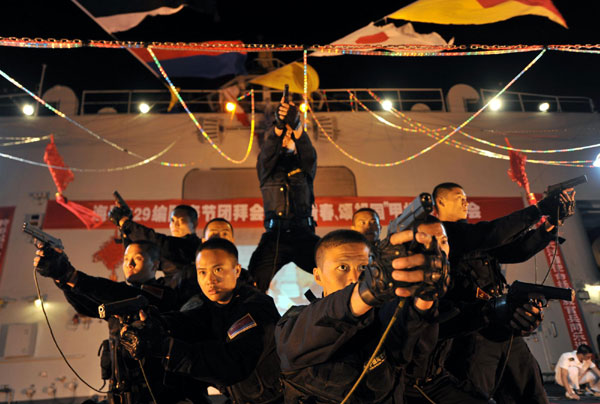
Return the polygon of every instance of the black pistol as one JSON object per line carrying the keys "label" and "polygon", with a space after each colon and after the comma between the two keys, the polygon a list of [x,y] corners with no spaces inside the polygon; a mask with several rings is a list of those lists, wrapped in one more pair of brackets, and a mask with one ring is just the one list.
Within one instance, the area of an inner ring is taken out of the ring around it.
{"label": "black pistol", "polygon": [[118,191],[115,190],[113,193],[115,200],[116,204],[121,208],[128,210],[130,213],[131,211],[131,210],[127,203],[125,201],[121,196]]}
{"label": "black pistol", "polygon": [[121,318],[123,323],[127,323],[137,316],[140,310],[146,309],[149,305],[148,299],[141,294],[136,297],[104,304],[98,306],[98,314],[101,319],[107,319],[112,316],[117,316]]}
{"label": "black pistol", "polygon": [[583,175],[554,185],[549,185],[545,193],[547,197],[548,196],[558,193],[561,193],[563,190],[571,188],[581,184],[587,183],[587,175]]}
{"label": "black pistol", "polygon": [[428,193],[422,193],[417,197],[403,210],[401,215],[398,216],[389,223],[388,228],[388,237],[393,234],[399,232],[413,228],[416,223],[425,219],[433,210],[433,201],[431,195]]}
{"label": "black pistol", "polygon": [[63,250],[65,249],[60,239],[56,238],[36,227],[28,223],[23,223],[23,231],[36,239],[41,242],[46,246],[53,248],[57,248]]}
{"label": "black pistol", "polygon": [[575,296],[575,292],[573,289],[548,286],[523,282],[517,280],[510,285],[508,293],[509,299],[514,299],[514,301],[521,303],[525,303],[531,299],[542,298],[547,301],[550,300],[556,300],[573,301]]}

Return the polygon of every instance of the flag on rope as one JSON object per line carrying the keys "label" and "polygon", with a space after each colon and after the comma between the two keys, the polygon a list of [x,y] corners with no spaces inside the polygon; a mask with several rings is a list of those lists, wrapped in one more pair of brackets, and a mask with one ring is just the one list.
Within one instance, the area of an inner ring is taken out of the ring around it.
{"label": "flag on rope", "polygon": [[[294,62],[265,74],[257,77],[250,81],[250,83],[257,84],[276,89],[283,90],[285,84],[289,84],[289,90],[291,93],[302,94],[304,93],[304,65],[299,62]],[[307,66],[307,86],[309,95],[319,88],[319,77],[315,69],[308,65]]]}
{"label": "flag on rope", "polygon": [[[514,150],[509,150],[510,167],[507,172],[512,181],[517,183],[519,187],[523,188],[526,193],[528,201],[532,205],[536,203],[536,199],[534,194],[530,190],[530,186],[527,175],[525,169],[527,158],[525,154],[518,152]],[[512,147],[507,137],[504,139],[509,147]]]}
{"label": "flag on rope", "polygon": [[[50,136],[50,141],[45,150],[44,157],[44,161],[48,166],[50,173],[57,188],[56,199],[57,202],[71,212],[83,222],[87,229],[95,228],[101,225],[103,221],[101,217],[92,210],[76,203],[69,201],[63,194],[68,184],[74,180],[74,174],[65,164],[57,149],[53,135]],[[62,169],[58,167],[63,167]]]}
{"label": "flag on rope", "polygon": [[517,16],[530,15],[537,15],[545,17],[567,28],[566,22],[551,0],[418,0],[387,16],[394,19],[442,24],[486,24],[506,20]]}
{"label": "flag on rope", "polygon": [[[397,28],[392,22],[382,26],[376,26],[372,21],[370,24],[358,30],[353,32],[342,38],[331,43],[331,45],[363,45],[362,50],[374,50],[383,46],[392,50],[394,45],[422,45],[445,46],[453,44],[454,38],[447,42],[436,32],[425,34],[417,33],[411,23],[407,23]],[[329,53],[326,51],[318,51],[311,54],[311,56],[335,56],[340,54]]]}
{"label": "flag on rope", "polygon": [[216,0],[108,0],[71,0],[77,5],[84,9],[106,30],[111,33],[126,31],[140,24],[147,16],[168,15],[174,14],[182,10],[184,6],[188,6],[200,12],[213,15],[216,20],[217,17]]}
{"label": "flag on rope", "polygon": [[[246,52],[228,52],[220,51],[216,52],[208,51],[187,51],[153,49],[154,53],[167,74],[172,77],[199,77],[211,79],[227,75],[243,75],[247,74],[245,67],[246,56]],[[150,66],[153,70],[159,71],[152,57],[146,49],[132,49],[133,53]],[[202,43],[204,44],[240,45],[244,42],[239,41],[211,41]]]}

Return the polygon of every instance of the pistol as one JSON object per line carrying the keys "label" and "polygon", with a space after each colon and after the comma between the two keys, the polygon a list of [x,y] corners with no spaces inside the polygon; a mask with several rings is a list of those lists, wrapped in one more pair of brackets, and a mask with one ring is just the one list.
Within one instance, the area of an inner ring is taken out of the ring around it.
{"label": "pistol", "polygon": [[23,223],[23,231],[36,239],[41,242],[46,246],[59,249],[64,250],[64,247],[61,240],[52,236],[49,234],[43,231],[37,227],[33,226],[28,223]]}
{"label": "pistol", "polygon": [[561,193],[563,190],[571,188],[581,184],[587,183],[587,178],[586,174],[581,176],[577,177],[557,184],[548,186],[547,190],[545,192],[547,196],[557,193]]}
{"label": "pistol", "polygon": [[115,190],[113,193],[115,200],[116,204],[121,208],[131,211],[130,207],[128,205],[118,192],[118,191]]}
{"label": "pistol", "polygon": [[519,281],[515,281],[509,286],[508,297],[519,303],[526,303],[530,299],[542,296],[544,300],[556,300],[573,301],[575,296],[575,290],[568,288],[562,288],[528,283]]}
{"label": "pistol", "polygon": [[289,104],[289,84],[285,84],[284,87],[283,95],[284,103]]}
{"label": "pistol", "polygon": [[412,228],[417,223],[425,219],[433,210],[433,201],[431,195],[428,193],[422,193],[417,197],[403,210],[402,214],[391,221],[388,226],[388,237],[395,233]]}
{"label": "pistol", "polygon": [[129,318],[137,316],[140,310],[146,309],[148,307],[149,303],[148,299],[141,294],[136,297],[104,304],[98,306],[98,311],[100,319],[106,319],[112,316],[118,316],[122,318]]}

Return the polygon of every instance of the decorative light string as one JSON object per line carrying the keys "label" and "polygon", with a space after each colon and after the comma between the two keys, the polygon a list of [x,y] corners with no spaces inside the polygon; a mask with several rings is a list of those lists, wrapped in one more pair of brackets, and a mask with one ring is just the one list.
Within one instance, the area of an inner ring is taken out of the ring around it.
{"label": "decorative light string", "polygon": [[[499,159],[510,160],[509,156],[467,145],[454,139],[443,142],[458,149],[488,157]],[[418,125],[422,127],[414,131],[424,133],[428,136],[437,140],[441,139],[441,135],[437,134],[438,130],[431,129],[415,121],[393,108],[391,112],[397,117],[405,120],[405,122],[413,126]],[[529,162],[539,164],[559,166],[578,167],[592,167],[586,164],[592,163],[592,160],[577,160],[569,161],[547,160],[542,160],[528,159]],[[367,107],[351,93],[351,95],[357,102],[360,106],[381,122],[397,129],[404,130],[407,129],[391,122],[376,114]]]}
{"label": "decorative light string", "polygon": [[0,157],[40,167],[51,168],[62,170],[69,170],[77,172],[83,172],[98,173],[122,171],[139,167],[152,162],[163,155],[175,145],[179,139],[179,137],[163,150],[157,154],[151,157],[130,165],[110,168],[82,168],[58,166],[48,164],[18,157],[3,153],[0,153]]}
{"label": "decorative light string", "polygon": [[[241,164],[245,162],[249,156],[253,143],[255,120],[254,93],[251,89],[252,110],[251,131],[250,138],[245,156],[241,160],[236,160],[230,157],[221,150],[212,140],[204,130],[196,118],[191,112],[161,65],[151,48],[150,47],[146,49],[153,59],[161,74],[168,84],[171,91],[177,98],[179,102],[185,110],[190,118],[197,128],[212,147],[216,151],[224,158],[234,164]],[[161,165],[176,167],[183,167],[191,163],[176,163],[160,162]]]}
{"label": "decorative light string", "polygon": [[307,129],[307,125],[308,103],[308,92],[307,63],[307,50],[304,50],[303,55],[303,100],[305,105],[304,116],[304,131],[308,130]]}
{"label": "decorative light string", "polygon": [[[558,153],[573,152],[600,147],[600,143],[590,145],[571,148],[542,150],[517,148],[497,144],[474,136],[460,130],[460,134],[472,140],[488,145],[488,146],[510,151],[514,151],[526,153],[538,153],[545,154]],[[423,129],[421,130],[416,130],[425,132],[434,131],[439,131],[440,129],[433,130],[413,120],[402,112],[394,108],[390,111],[396,116],[402,119],[410,125],[413,126],[417,125]],[[367,91],[377,102],[382,103],[381,98],[376,95],[372,90]],[[364,109],[368,111],[368,108],[363,104],[352,94],[351,94]],[[375,115],[378,119],[382,118],[376,115]],[[455,129],[451,125],[450,128]],[[446,129],[447,127],[442,128]]]}
{"label": "decorative light string", "polygon": [[12,146],[17,145],[32,143],[33,143],[49,139],[52,135],[46,135],[48,136],[36,137],[30,137],[22,138],[14,137],[10,138],[6,137],[7,138],[0,138],[3,139],[7,139],[14,140],[16,141],[4,143],[0,143],[0,147]]}
{"label": "decorative light string", "polygon": [[0,69],[0,75],[10,82],[18,88],[25,92],[39,103],[51,111],[55,114],[71,123],[97,139],[120,151],[124,152],[141,160],[146,160],[146,158],[136,153],[132,152],[101,136],[92,131],[49,104],[6,73]]}
{"label": "decorative light string", "polygon": [[452,130],[449,134],[444,136],[433,144],[418,152],[404,159],[389,163],[370,163],[353,156],[347,152],[333,140],[333,139],[324,129],[311,109],[311,115],[319,127],[321,131],[332,144],[344,155],[354,161],[360,164],[372,167],[389,167],[399,165],[416,158],[426,153],[447,140],[467,125],[489,106],[489,104],[499,97],[542,57],[546,50],[545,48],[522,70],[493,97],[476,112],[470,117],[457,127]]}

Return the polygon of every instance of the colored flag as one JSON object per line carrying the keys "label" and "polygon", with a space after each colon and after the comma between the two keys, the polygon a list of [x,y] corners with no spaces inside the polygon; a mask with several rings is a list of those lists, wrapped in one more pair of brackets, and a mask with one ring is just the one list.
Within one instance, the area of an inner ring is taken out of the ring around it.
{"label": "colored flag", "polygon": [[[381,26],[376,26],[372,21],[370,24],[340,39],[333,42],[332,45],[373,45],[368,47],[361,47],[361,50],[374,50],[383,46],[389,49],[395,45],[422,45],[445,46],[453,44],[453,37],[448,43],[436,32],[425,34],[416,33],[412,24],[408,23],[401,26],[397,27],[392,23]],[[321,51],[318,51],[311,54],[311,56],[334,56],[339,55]]]}
{"label": "colored flag", "polygon": [[506,20],[517,16],[528,15],[537,15],[545,17],[567,28],[566,22],[551,0],[418,0],[389,15],[388,18],[440,24],[486,24]]}
{"label": "colored flag", "polygon": [[[304,94],[304,65],[299,62],[294,62],[265,74],[257,77],[250,81],[250,83],[257,84],[276,89],[283,90],[285,84],[289,84],[289,90],[291,93]],[[307,82],[308,94],[310,94],[318,89],[319,85],[319,78],[317,72],[309,65],[307,65]]]}
{"label": "colored flag", "polygon": [[88,11],[104,29],[111,33],[117,32],[126,31],[140,24],[146,16],[167,15],[179,12],[184,6],[184,0],[77,0],[73,0],[74,3]]}
{"label": "colored flag", "polygon": [[[210,79],[228,75],[243,75],[247,74],[245,67],[246,56],[246,52],[232,52],[186,51],[152,49],[155,55],[168,75],[174,77],[201,77]],[[133,53],[150,66],[153,70],[159,71],[151,56],[146,49],[132,49]],[[240,41],[208,41],[203,44],[214,44],[237,45],[244,44]]]}

